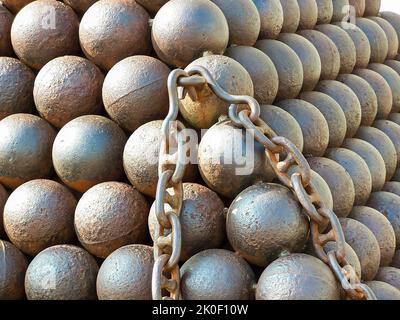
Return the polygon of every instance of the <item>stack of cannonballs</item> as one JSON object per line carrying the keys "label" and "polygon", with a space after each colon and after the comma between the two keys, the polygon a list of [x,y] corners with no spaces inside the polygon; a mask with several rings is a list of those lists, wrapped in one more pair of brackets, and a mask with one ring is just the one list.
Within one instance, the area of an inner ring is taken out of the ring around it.
{"label": "stack of cannonballs", "polygon": [[[152,238],[157,222],[153,206],[157,185],[161,124],[168,112],[167,78],[171,70],[196,65],[206,67],[221,87],[231,94],[255,96],[261,106],[261,117],[276,133],[289,139],[306,155],[312,169],[312,180],[327,206],[338,215],[348,244],[346,248],[348,261],[379,299],[400,299],[400,57],[399,53],[400,15],[380,11],[379,0],[101,0],[2,0],[0,4],[0,253],[0,299],[151,299],[153,257]],[[182,248],[180,262],[181,299],[347,299],[330,267],[317,258],[310,241],[309,221],[294,195],[277,181],[262,146],[256,142],[252,150],[235,145],[236,128],[226,116],[229,106],[205,88],[197,90],[197,100],[188,94],[180,103],[180,118],[189,129],[209,129],[199,140],[197,163],[190,164],[185,171],[183,205],[180,220],[182,227]],[[243,159],[253,159],[252,171],[237,175],[244,161],[212,161],[223,157],[227,145]]]}

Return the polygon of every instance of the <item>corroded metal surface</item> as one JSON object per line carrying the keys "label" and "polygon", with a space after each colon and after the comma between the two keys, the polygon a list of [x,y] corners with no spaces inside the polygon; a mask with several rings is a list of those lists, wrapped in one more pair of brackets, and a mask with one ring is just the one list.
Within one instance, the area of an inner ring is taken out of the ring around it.
{"label": "corroded metal surface", "polygon": [[400,290],[400,269],[399,269],[392,267],[381,267],[378,272],[375,279],[379,281],[385,282]]}
{"label": "corroded metal surface", "polygon": [[396,194],[396,195],[400,196],[400,182],[394,181],[388,181],[390,182],[386,182],[382,190],[383,191],[384,191]]}
{"label": "corroded metal surface", "polygon": [[385,12],[380,12],[380,16],[389,22],[395,29],[397,33],[398,37],[400,37],[400,15],[394,12],[383,11]]}
{"label": "corroded metal surface", "polygon": [[279,0],[272,0],[268,1],[260,0],[253,0],[253,1],[257,8],[260,16],[261,27],[259,37],[261,39],[276,39],[282,30],[284,19],[284,11],[281,4]]}
{"label": "corroded metal surface", "polygon": [[380,17],[376,17],[372,16],[374,17],[367,17],[377,23],[384,31],[386,35],[388,42],[388,50],[387,59],[394,59],[396,56],[398,52],[399,46],[399,42],[397,34],[395,29],[389,22],[384,19]]}
{"label": "corroded metal surface", "polygon": [[298,28],[300,21],[300,8],[298,3],[297,0],[280,0],[281,5],[283,9],[283,14],[284,20],[283,18],[282,32],[293,33],[295,33]]}
{"label": "corroded metal surface", "polygon": [[366,1],[364,0],[349,0],[349,4],[354,7],[355,11],[357,17],[361,17],[364,16],[366,5]]}
{"label": "corroded metal surface", "polygon": [[10,34],[12,22],[13,22],[14,16],[9,10],[0,3],[0,56],[12,56],[13,54],[13,50],[11,42],[11,38]]}
{"label": "corroded metal surface", "polygon": [[33,0],[2,0],[2,2],[11,12],[16,13],[22,9],[23,7],[31,2],[35,1]]}
{"label": "corroded metal surface", "polygon": [[331,22],[333,15],[333,4],[331,0],[316,0],[317,5],[318,9],[318,15],[317,24],[327,24]]}
{"label": "corroded metal surface", "polygon": [[395,252],[395,254],[392,261],[391,266],[396,268],[400,269],[400,249],[397,249]]}
{"label": "corroded metal surface", "polygon": [[381,5],[381,0],[365,0],[365,9],[364,16],[368,17],[369,16],[375,16],[379,13]]}
{"label": "corroded metal surface", "polygon": [[397,156],[397,164],[399,167],[400,163],[400,125],[397,124],[391,121],[385,120],[378,120],[374,122],[373,126],[378,129],[385,133],[390,139],[392,142],[396,150]]}
{"label": "corroded metal surface", "polygon": [[378,300],[384,300],[382,301],[389,300],[400,300],[400,290],[385,282],[374,280],[376,281],[370,281],[365,283],[372,289],[372,290],[375,294]]}
{"label": "corroded metal surface", "polygon": [[154,13],[158,11],[163,5],[169,1],[170,0],[136,0],[136,2],[143,6],[145,9],[152,13]]}
{"label": "corroded metal surface", "polygon": [[315,25],[317,24],[318,16],[318,7],[316,1],[317,0],[298,0],[298,2],[300,10],[300,21],[298,29],[302,30],[303,29],[309,30],[310,29],[314,29]]}
{"label": "corroded metal surface", "polygon": [[96,0],[63,0],[64,3],[72,7],[77,13],[81,15],[85,13],[91,5],[98,1]]}

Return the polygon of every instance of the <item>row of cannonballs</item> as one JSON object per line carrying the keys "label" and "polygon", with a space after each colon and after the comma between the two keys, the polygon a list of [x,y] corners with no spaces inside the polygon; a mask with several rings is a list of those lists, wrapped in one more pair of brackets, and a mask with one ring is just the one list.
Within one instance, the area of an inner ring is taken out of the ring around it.
{"label": "row of cannonballs", "polygon": [[[172,68],[190,65],[204,65],[228,93],[253,95],[261,103],[261,116],[277,134],[287,137],[307,156],[313,171],[312,179],[324,201],[340,218],[348,242],[347,259],[380,299],[400,299],[400,217],[400,94],[399,57],[400,15],[382,12],[378,17],[380,1],[352,1],[358,17],[353,24],[346,22],[348,1],[257,0],[85,1],[9,1],[1,6],[0,85],[0,181],[0,207],[5,206],[0,230],[2,259],[0,263],[0,299],[96,299],[150,299],[153,252],[147,230],[153,235],[157,221],[150,205],[154,199],[158,177],[157,170],[161,123],[168,110],[167,76]],[[180,106],[182,120],[190,128],[210,130],[201,138],[197,156],[199,165],[189,164],[185,176],[182,227],[182,298],[188,299],[338,299],[344,296],[330,269],[315,257],[309,242],[308,222],[294,196],[283,186],[272,183],[274,175],[261,145],[255,144],[253,173],[244,177],[235,173],[242,164],[213,163],[224,154],[227,146],[235,146],[235,128],[229,120],[221,118],[229,107],[204,88],[198,91],[199,101],[184,98]]]}

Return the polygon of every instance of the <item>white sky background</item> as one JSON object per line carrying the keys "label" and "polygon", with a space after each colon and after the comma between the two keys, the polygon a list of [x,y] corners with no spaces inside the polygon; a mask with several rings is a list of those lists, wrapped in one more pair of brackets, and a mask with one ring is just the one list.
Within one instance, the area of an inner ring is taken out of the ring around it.
{"label": "white sky background", "polygon": [[381,7],[381,11],[392,11],[400,14],[400,0],[382,0]]}

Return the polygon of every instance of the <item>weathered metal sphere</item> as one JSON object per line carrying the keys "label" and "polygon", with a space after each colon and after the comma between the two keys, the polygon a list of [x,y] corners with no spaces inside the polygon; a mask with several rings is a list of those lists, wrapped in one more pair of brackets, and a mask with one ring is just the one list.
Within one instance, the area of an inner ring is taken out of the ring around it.
{"label": "weathered metal sphere", "polygon": [[398,113],[393,113],[389,114],[389,115],[387,119],[399,125],[400,125],[400,114]]}
{"label": "weathered metal sphere", "polygon": [[0,121],[0,137],[4,137],[0,141],[0,181],[5,187],[14,189],[27,181],[35,179],[48,177],[52,171],[52,167],[51,150],[56,133],[52,127],[44,120],[36,116],[28,114],[15,114],[7,117]]}
{"label": "weathered metal sphere", "polygon": [[386,60],[384,63],[395,71],[400,75],[400,61],[394,60]]}
{"label": "weathered metal sphere", "polygon": [[317,5],[318,9],[318,15],[317,24],[327,24],[331,22],[333,15],[333,4],[331,0],[316,0]]}
{"label": "weathered metal sphere", "polygon": [[13,245],[6,241],[0,240],[0,255],[3,259],[0,259],[0,268],[2,271],[0,274],[0,300],[21,300],[25,298],[24,281],[25,273],[28,266],[27,260],[23,254]]}
{"label": "weathered metal sphere", "polygon": [[227,21],[229,29],[229,45],[245,45],[250,46],[254,45],[257,40],[260,33],[261,23],[260,15],[254,2],[250,0],[237,0],[233,1],[227,0],[210,0],[214,3],[221,9]]}
{"label": "weathered metal sphere", "polygon": [[302,212],[301,208],[290,190],[278,184],[256,184],[241,192],[232,203],[227,214],[226,230],[229,241],[232,246],[237,253],[251,263],[258,266],[265,267],[271,262],[279,257],[282,253],[289,252],[299,252],[303,251],[307,242],[309,232],[309,228],[307,218]]}
{"label": "weathered metal sphere", "polygon": [[377,16],[380,10],[381,4],[381,0],[365,0],[365,9],[364,16],[368,17],[369,16]]}
{"label": "weathered metal sphere", "polygon": [[381,256],[380,262],[380,266],[385,266],[390,265],[394,255],[396,247],[396,239],[394,231],[392,226],[388,219],[382,214],[378,211],[369,207],[365,207],[357,206],[353,208],[353,209],[349,216],[349,217],[362,223],[370,229],[376,238],[378,242],[380,248]]}
{"label": "weathered metal sphere", "polygon": [[355,189],[351,178],[348,172],[340,165],[336,162],[330,159],[320,157],[318,158],[312,158],[308,159],[311,169],[317,172],[327,183],[331,191],[333,199],[333,209],[337,216],[342,217],[347,217],[353,207],[355,196]]}
{"label": "weathered metal sphere", "polygon": [[83,51],[88,58],[103,69],[108,70],[119,61],[125,58],[133,55],[146,54],[150,51],[150,28],[148,22],[150,17],[146,10],[134,1],[114,0],[104,0],[95,2],[86,12],[81,21],[79,29],[79,37],[81,46]]}
{"label": "weathered metal sphere", "polygon": [[33,0],[2,0],[3,5],[7,7],[9,10],[15,14],[19,11],[25,6],[31,2],[35,1]]}
{"label": "weathered metal sphere", "polygon": [[378,120],[374,122],[373,126],[378,129],[385,133],[390,139],[395,147],[397,155],[397,164],[399,167],[400,163],[400,125],[397,124],[391,121],[385,120]]}
{"label": "weathered metal sphere", "polygon": [[300,10],[300,21],[298,29],[302,30],[303,29],[309,30],[310,29],[314,29],[317,23],[318,17],[318,7],[316,1],[317,0],[298,0],[298,2]]}
{"label": "weathered metal sphere", "polygon": [[395,252],[395,254],[392,261],[391,266],[399,269],[400,267],[400,249],[397,249]]}
{"label": "weathered metal sphere", "polygon": [[123,131],[116,123],[102,116],[89,115],[82,116],[71,121],[60,130],[54,142],[52,155],[54,167],[58,175],[65,184],[71,188],[80,192],[84,192],[96,184],[106,181],[114,181],[119,180],[123,173],[122,157],[123,153],[123,149],[127,139]]}
{"label": "weathered metal sphere", "polygon": [[304,75],[302,91],[309,91],[314,89],[320,79],[322,66],[321,65],[321,61],[317,50],[310,41],[300,35],[296,34],[283,33],[279,36],[279,40],[287,45],[296,52],[302,63],[303,69],[303,75]]}
{"label": "weathered metal sphere", "polygon": [[13,15],[7,8],[0,4],[0,56],[12,56],[13,54],[13,50],[11,42],[11,38],[10,34],[11,30],[11,26],[14,19]]}
{"label": "weathered metal sphere", "polygon": [[378,73],[372,70],[366,69],[357,69],[352,72],[367,81],[373,89],[375,93],[378,100],[378,108],[377,112],[376,119],[386,119],[391,111],[392,109],[393,101],[391,89],[386,80]]}
{"label": "weathered metal sphere", "polygon": [[25,280],[25,289],[28,300],[92,300],[96,299],[96,279],[99,268],[95,259],[87,252],[81,248],[71,245],[58,245],[46,249],[38,254],[32,261],[27,270]]}
{"label": "weathered metal sphere", "polygon": [[214,54],[223,54],[228,44],[229,38],[229,29],[227,21],[222,11],[213,2],[206,0],[170,0],[160,9],[154,19],[152,29],[152,42],[155,50],[160,59],[170,65],[177,67],[185,67],[194,60],[201,57],[206,53],[210,52]]}
{"label": "weathered metal sphere", "polygon": [[145,198],[134,188],[128,184],[117,182],[103,182],[91,188],[83,194],[76,207],[74,222],[75,228],[79,241],[87,251],[96,256],[101,258],[105,258],[111,253],[122,246],[134,243],[142,243],[145,239],[147,232],[147,221],[149,206]]}
{"label": "weathered metal sphere", "polygon": [[[160,145],[162,136],[160,131],[162,124],[162,120],[157,120],[145,124],[138,128],[129,138],[125,146],[123,154],[123,164],[126,175],[133,186],[140,192],[146,195],[155,198],[158,179],[158,168]],[[189,163],[186,169],[183,181],[193,181],[196,179],[197,171],[197,166]]]}
{"label": "weathered metal sphere", "polygon": [[369,40],[371,48],[371,56],[370,63],[383,63],[386,59],[388,52],[389,47],[388,40],[384,31],[379,25],[379,24],[369,19],[365,18],[356,18],[356,25],[365,33]]}
{"label": "weathered metal sphere", "polygon": [[190,258],[181,268],[181,292],[183,300],[250,300],[254,299],[254,295],[255,275],[251,268],[244,259],[238,256],[233,252],[221,249],[209,249],[201,252]]}
{"label": "weathered metal sphere", "polygon": [[376,276],[375,280],[381,281],[387,283],[400,290],[400,269],[399,269],[392,267],[381,267],[378,272]]}
{"label": "weathered metal sphere", "polygon": [[295,33],[299,26],[300,22],[300,8],[298,3],[297,0],[279,0],[281,4],[283,12],[283,21],[282,28],[281,32],[290,33]]}
{"label": "weathered metal sphere", "polygon": [[253,1],[257,8],[260,16],[261,25],[259,37],[261,39],[276,39],[280,33],[282,29],[284,20],[284,12],[281,4],[279,0],[271,0],[267,1],[261,0],[253,0]]}
{"label": "weathered metal sphere", "polygon": [[365,0],[349,0],[349,4],[355,8],[355,12],[357,17],[363,17],[365,12],[366,5]]}
{"label": "weathered metal sphere", "polygon": [[[206,68],[216,80],[219,85],[227,92],[234,95],[243,95],[254,96],[254,88],[251,77],[244,67],[238,62],[228,57],[220,55],[209,55],[198,59],[192,62],[188,67],[195,66],[201,66]],[[194,102],[188,94],[180,104],[180,112],[184,119],[191,125],[197,128],[207,129],[217,122],[220,115],[227,115],[230,104],[221,100],[213,93],[209,87],[205,86],[197,91],[198,100]]]}
{"label": "weathered metal sphere", "polygon": [[154,263],[153,252],[153,248],[145,245],[127,245],[112,252],[102,264],[99,270],[96,287],[97,289],[97,295],[100,300],[152,300],[151,286],[152,278],[152,271]]}
{"label": "weathered metal sphere", "polygon": [[400,182],[394,181],[388,181],[390,182],[386,182],[382,190],[383,191],[389,192],[397,195],[400,196]]}
{"label": "weathered metal sphere", "polygon": [[324,80],[317,85],[316,90],[324,93],[328,95],[334,99],[340,106],[345,113],[346,121],[347,126],[346,137],[349,138],[353,137],[356,133],[361,123],[362,112],[360,103],[358,99],[356,94],[346,85],[338,81],[332,80]]}
{"label": "weathered metal sphere", "polygon": [[[183,204],[180,216],[182,239],[182,246],[180,260],[185,261],[197,253],[207,249],[220,248],[225,238],[225,227],[224,204],[215,192],[201,185],[193,183],[183,183]],[[150,233],[154,241],[155,226],[159,223],[155,214],[155,209],[153,203],[148,220]],[[166,210],[172,209],[166,205]]]}
{"label": "weathered metal sphere", "polygon": [[333,7],[333,11],[332,22],[340,22],[346,20],[344,19],[348,14],[348,12],[349,0],[334,0],[336,1],[332,1]]}
{"label": "weathered metal sphere", "polygon": [[78,14],[83,15],[89,8],[91,6],[96,2],[98,1],[96,0],[63,0],[63,2],[73,8]]}
{"label": "weathered metal sphere", "polygon": [[18,60],[10,57],[0,57],[0,119],[1,120],[12,114],[19,113],[28,113],[34,108],[33,93],[32,95],[35,76],[31,70]]}
{"label": "weathered metal sphere", "polygon": [[399,42],[397,34],[395,28],[386,20],[380,17],[369,17],[369,19],[370,19],[377,23],[384,31],[386,35],[388,42],[388,50],[387,59],[394,59],[396,56],[398,52],[399,48]]}
{"label": "weathered metal sphere", "polygon": [[277,96],[279,84],[278,74],[274,64],[270,58],[260,50],[249,46],[231,46],[224,54],[240,63],[246,70],[249,74],[252,80],[254,87],[254,98],[261,104],[272,104]]}
{"label": "weathered metal sphere", "polygon": [[292,115],[300,125],[304,140],[303,153],[308,156],[322,156],[325,152],[328,146],[329,140],[329,129],[328,124],[323,115],[318,109],[308,102],[298,99],[290,99],[288,100],[283,100],[277,103],[278,106]]}
{"label": "weathered metal sphere", "polygon": [[378,300],[400,300],[400,290],[385,282],[374,280],[376,281],[370,281],[365,284],[369,286],[369,287],[374,293]]}
{"label": "weathered metal sphere", "polygon": [[15,17],[11,30],[11,40],[15,52],[22,62],[35,69],[40,69],[48,62],[56,57],[78,53],[79,51],[79,40],[78,36],[79,20],[72,8],[58,1],[46,0],[34,1],[23,8]]}
{"label": "weathered metal sphere", "polygon": [[108,73],[104,82],[102,94],[105,108],[110,117],[126,130],[132,132],[143,124],[151,121],[165,118],[168,112],[168,94],[167,81],[170,70],[166,65],[159,60],[152,57],[139,55],[127,58],[117,63]]}
{"label": "weathered metal sphere", "polygon": [[4,208],[4,228],[11,242],[23,252],[31,256],[34,256],[44,249],[54,245],[68,243],[74,240],[75,236],[73,221],[74,217],[74,213],[77,202],[72,193],[64,186],[54,181],[41,179],[29,181],[17,188],[9,197]]}
{"label": "weathered metal sphere", "polygon": [[371,144],[363,140],[359,139],[352,138],[350,139],[346,139],[341,147],[354,151],[356,153],[364,160],[368,167],[371,175],[372,183],[372,191],[380,191],[385,183],[386,177],[386,169],[384,160],[382,156],[376,148]]}
{"label": "weathered metal sphere", "polygon": [[321,80],[334,80],[338,76],[340,68],[340,55],[338,50],[333,41],[321,32],[314,30],[302,30],[298,32],[298,33],[310,41],[314,45],[318,52],[320,57],[321,63]]}
{"label": "weathered metal sphere", "polygon": [[5,204],[9,195],[5,188],[0,184],[0,237],[2,238],[4,234],[3,217],[3,212]]}
{"label": "weathered metal sphere", "polygon": [[361,125],[366,126],[371,126],[376,117],[378,109],[378,100],[376,95],[373,89],[369,83],[365,80],[357,75],[351,74],[342,74],[338,76],[337,80],[343,83],[349,87],[356,95],[360,103],[361,109]]}
{"label": "weathered metal sphere", "polygon": [[147,11],[151,13],[155,13],[164,5],[170,0],[136,0],[137,3],[144,7]]}
{"label": "weathered metal sphere", "polygon": [[302,62],[294,50],[284,43],[276,40],[259,40],[255,46],[269,56],[275,65],[279,78],[279,87],[277,97],[278,100],[295,98],[300,92],[303,85],[303,71]]}
{"label": "weathered metal sphere", "polygon": [[356,220],[347,218],[341,218],[340,220],[346,241],[355,251],[360,261],[362,274],[361,278],[365,281],[373,280],[379,268],[381,258],[379,243],[370,229],[362,223]]}
{"label": "weathered metal sphere", "polygon": [[70,121],[82,115],[94,114],[98,114],[102,109],[101,93],[104,77],[100,70],[93,63],[86,59],[75,56],[63,56],[55,59],[46,64],[40,71],[35,79],[34,92],[33,90],[36,108],[42,117],[57,128],[61,128]]}
{"label": "weathered metal sphere", "polygon": [[291,254],[280,258],[270,264],[262,274],[258,282],[256,293],[256,300],[340,300],[340,287],[329,267],[320,260],[312,256],[304,254]]}
{"label": "weathered metal sphere", "polygon": [[329,132],[329,140],[328,147],[340,147],[344,141],[347,129],[346,120],[345,114],[338,103],[332,98],[326,94],[321,92],[313,91],[307,91],[309,92],[304,92],[299,95],[299,99],[306,101],[310,103],[316,107],[323,115],[328,124]]}
{"label": "weathered metal sphere", "polygon": [[392,193],[381,191],[383,192],[378,192],[372,193],[367,205],[377,210],[383,214],[390,222],[394,230],[396,237],[396,247],[398,248],[400,245],[400,197]]}
{"label": "weathered metal sphere", "polygon": [[279,107],[271,105],[260,105],[261,110],[260,114],[260,118],[268,124],[269,126],[277,135],[285,137],[295,144],[296,147],[303,152],[304,142],[302,130],[299,124],[296,120],[291,114]]}
{"label": "weathered metal sphere", "polygon": [[400,15],[394,12],[384,11],[385,12],[380,12],[380,17],[381,17],[389,22],[395,29],[399,38],[400,38]]}
{"label": "weathered metal sphere", "polygon": [[340,56],[340,62],[341,64],[339,72],[343,74],[351,73],[355,67],[356,61],[356,49],[354,43],[349,35],[343,30],[339,27],[335,25],[327,24],[316,26],[316,30],[320,31],[331,39],[335,44],[339,52]]}

